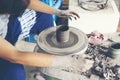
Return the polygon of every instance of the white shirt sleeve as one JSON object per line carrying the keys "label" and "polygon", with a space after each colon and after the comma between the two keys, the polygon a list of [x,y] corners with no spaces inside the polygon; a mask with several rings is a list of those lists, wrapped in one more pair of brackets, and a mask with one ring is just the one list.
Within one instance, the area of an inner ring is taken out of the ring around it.
{"label": "white shirt sleeve", "polygon": [[0,15],[0,36],[4,38],[5,38],[6,34],[7,34],[7,30],[8,26],[7,25],[9,21],[8,17],[9,19],[9,15],[7,15],[3,14],[5,15]]}

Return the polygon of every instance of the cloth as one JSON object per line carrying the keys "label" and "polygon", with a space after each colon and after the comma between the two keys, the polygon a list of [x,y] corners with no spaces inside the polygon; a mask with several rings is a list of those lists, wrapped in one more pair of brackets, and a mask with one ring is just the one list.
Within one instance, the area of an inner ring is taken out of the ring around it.
{"label": "cloth", "polygon": [[8,19],[9,15],[7,15],[3,14],[5,15],[0,15],[0,36],[4,38],[5,38],[5,37],[7,33],[7,25],[9,20]]}
{"label": "cloth", "polygon": [[95,31],[94,31],[89,34],[87,34],[89,43],[95,45],[101,44],[102,43],[107,40],[108,40],[107,36],[106,36],[99,32]]}
{"label": "cloth", "polygon": [[23,15],[22,17],[16,18],[13,16],[11,16],[9,17],[8,30],[7,34],[6,39],[7,40],[13,44],[15,44],[15,42],[16,42],[27,37],[31,34],[38,34],[45,29],[49,27],[55,26],[54,25],[52,15],[38,12],[36,12],[32,10],[27,9]]}
{"label": "cloth", "polygon": [[[53,20],[52,15],[42,13],[38,12],[37,12],[30,10],[27,9],[24,14],[20,17],[17,18],[13,16],[5,17],[7,18],[4,22],[2,19],[2,15],[0,15],[0,20],[3,21],[4,25],[6,25],[4,26],[2,25],[0,25],[0,31],[1,31],[0,33],[3,38],[2,34],[3,35],[4,34],[5,39],[10,42],[10,43],[14,45],[15,43],[21,39],[25,38],[26,37],[30,34],[36,33],[37,34],[38,34],[43,30],[54,25],[53,22]],[[24,66],[20,64],[15,64],[8,61],[4,60],[0,58],[0,80],[26,80],[25,72],[24,70]],[[6,20],[10,22],[5,22]],[[3,33],[6,31],[7,31],[7,33]],[[9,26],[6,28],[5,26]],[[9,21],[8,19],[9,17]],[[5,36],[6,34],[6,38]],[[3,30],[5,31],[2,31]]]}

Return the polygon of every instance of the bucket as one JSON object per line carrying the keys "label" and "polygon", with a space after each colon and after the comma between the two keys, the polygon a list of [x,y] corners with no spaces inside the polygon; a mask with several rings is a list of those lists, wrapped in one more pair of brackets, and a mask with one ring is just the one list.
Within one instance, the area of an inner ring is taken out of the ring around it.
{"label": "bucket", "polygon": [[109,51],[112,58],[115,58],[120,57],[120,43],[116,42],[114,43],[112,43],[109,47]]}

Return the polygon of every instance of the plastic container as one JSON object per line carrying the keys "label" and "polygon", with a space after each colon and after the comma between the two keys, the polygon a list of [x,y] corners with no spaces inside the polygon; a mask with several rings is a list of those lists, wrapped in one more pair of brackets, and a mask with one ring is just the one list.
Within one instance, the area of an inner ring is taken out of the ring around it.
{"label": "plastic container", "polygon": [[112,43],[109,48],[109,51],[112,58],[115,58],[120,57],[120,43],[115,43],[117,42],[113,43]]}

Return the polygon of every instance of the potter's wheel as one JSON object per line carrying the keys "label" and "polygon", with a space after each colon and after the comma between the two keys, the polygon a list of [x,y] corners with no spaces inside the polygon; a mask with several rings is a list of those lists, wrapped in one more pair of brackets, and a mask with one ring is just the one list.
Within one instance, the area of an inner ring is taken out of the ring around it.
{"label": "potter's wheel", "polygon": [[66,55],[76,53],[81,53],[87,49],[88,44],[88,40],[86,34],[85,34],[81,31],[75,28],[71,27],[69,27],[69,33],[70,31],[69,40],[67,42],[63,43],[59,43],[56,39],[56,29],[59,27],[52,27],[50,28],[49,28],[43,31],[39,34],[38,40],[37,42],[39,47],[36,47],[35,50],[36,51],[40,49],[41,49],[40,51],[42,50],[50,54],[61,55]]}

